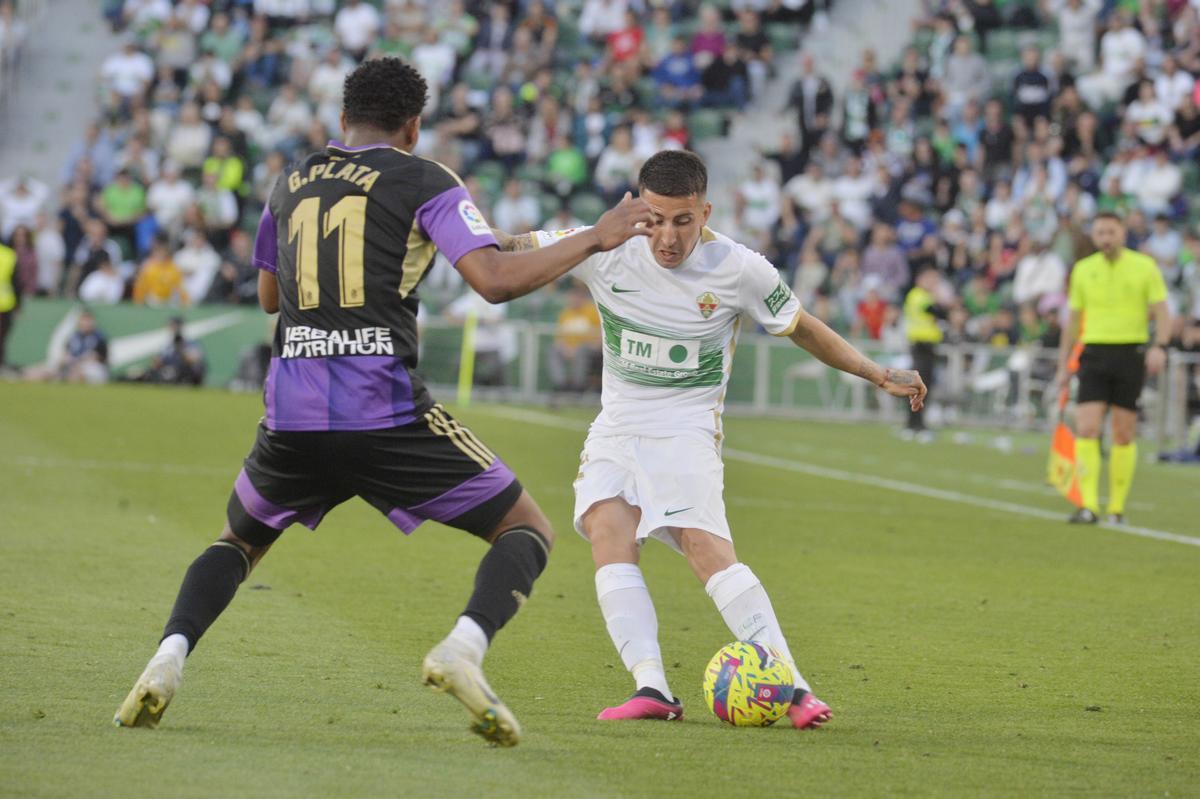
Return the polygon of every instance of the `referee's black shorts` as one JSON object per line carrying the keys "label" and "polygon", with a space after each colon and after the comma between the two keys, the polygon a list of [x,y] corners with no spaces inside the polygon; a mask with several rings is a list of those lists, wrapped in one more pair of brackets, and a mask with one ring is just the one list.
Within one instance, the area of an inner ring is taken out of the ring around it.
{"label": "referee's black shorts", "polygon": [[1077,402],[1103,402],[1130,410],[1136,410],[1145,379],[1145,344],[1086,344],[1080,357],[1079,380]]}

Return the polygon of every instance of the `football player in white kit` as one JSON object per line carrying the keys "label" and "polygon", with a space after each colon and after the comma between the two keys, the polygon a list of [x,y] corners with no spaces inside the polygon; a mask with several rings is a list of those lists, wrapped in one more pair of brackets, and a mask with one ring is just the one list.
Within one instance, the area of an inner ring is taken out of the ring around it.
{"label": "football player in white kit", "polygon": [[[636,693],[624,703],[601,711],[599,719],[680,719],[683,711],[667,682],[658,640],[656,612],[638,564],[641,544],[654,537],[683,554],[736,638],[771,645],[793,666],[796,687],[788,721],[797,728],[815,728],[831,718],[830,706],[815,697],[799,672],[764,587],[752,571],[736,557],[723,503],[722,420],[723,401],[737,338],[745,317],[774,335],[787,337],[828,365],[859,376],[920,408],[927,389],[915,371],[885,369],[869,360],[819,320],[805,312],[776,269],[764,257],[705,226],[710,214],[705,165],[693,152],[664,150],[648,159],[639,173],[639,194],[654,213],[651,236],[634,238],[613,250],[589,257],[571,273],[588,285],[602,318],[604,367],[601,412],[590,427],[575,485],[574,527],[591,543],[598,600],[612,641],[636,683]],[[564,236],[586,234],[583,228],[511,236],[497,232],[502,250],[544,246]]]}

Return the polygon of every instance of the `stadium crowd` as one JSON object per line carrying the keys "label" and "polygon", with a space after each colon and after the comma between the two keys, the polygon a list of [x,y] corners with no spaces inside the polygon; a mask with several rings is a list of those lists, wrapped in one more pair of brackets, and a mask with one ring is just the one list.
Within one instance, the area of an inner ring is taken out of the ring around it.
{"label": "stadium crowd", "polygon": [[[431,86],[420,151],[459,171],[492,223],[511,232],[588,223],[633,184],[641,160],[656,151],[721,134],[791,59],[817,4],[774,0],[708,3],[625,0],[474,2],[462,0],[107,0],[105,14],[124,39],[101,68],[102,114],[80,139],[54,186],[25,175],[6,180],[0,192],[0,236],[16,252],[22,290],[101,303],[122,301],[179,306],[205,302],[254,302],[251,234],[268,190],[289,161],[337,136],[342,80],[357,61],[377,55],[401,55],[418,67]],[[820,64],[805,58],[788,98],[796,129],[773,152],[749,156],[729,234],[769,255],[808,308],[844,332],[903,345],[902,299],[920,271],[933,266],[943,277],[937,290],[949,341],[1055,343],[1069,265],[1088,252],[1088,221],[1099,209],[1117,209],[1127,217],[1131,246],[1153,254],[1167,278],[1181,346],[1200,348],[1200,242],[1188,193],[1200,183],[1199,4],[1170,0],[932,0],[901,60],[891,68],[866,50],[844,90],[834,92]],[[439,312],[461,291],[449,269],[434,270],[425,295]],[[556,306],[575,306],[565,287]]]}

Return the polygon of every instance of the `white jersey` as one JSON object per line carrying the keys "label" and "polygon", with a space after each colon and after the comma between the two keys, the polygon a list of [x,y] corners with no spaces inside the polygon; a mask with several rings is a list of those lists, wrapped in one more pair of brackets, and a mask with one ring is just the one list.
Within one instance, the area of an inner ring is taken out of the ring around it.
{"label": "white jersey", "polygon": [[[696,431],[721,439],[721,413],[743,314],[775,335],[790,335],[798,322],[802,307],[778,272],[764,257],[725,236],[704,228],[699,242],[686,260],[673,270],[659,266],[652,255],[648,237],[636,236],[613,250],[591,256],[569,273],[587,284],[602,319],[604,368],[601,412],[591,427],[591,435],[629,435],[664,438]],[[532,234],[540,247],[586,228]]]}

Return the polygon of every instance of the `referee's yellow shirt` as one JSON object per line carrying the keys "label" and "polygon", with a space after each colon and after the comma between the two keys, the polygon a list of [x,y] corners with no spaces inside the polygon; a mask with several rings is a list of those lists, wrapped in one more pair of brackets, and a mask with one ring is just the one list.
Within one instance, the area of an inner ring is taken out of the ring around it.
{"label": "referee's yellow shirt", "polygon": [[1082,340],[1083,344],[1141,344],[1149,340],[1149,306],[1167,299],[1167,293],[1162,274],[1153,258],[1123,247],[1115,261],[1109,262],[1101,251],[1078,261],[1070,274],[1069,307],[1084,316]]}

